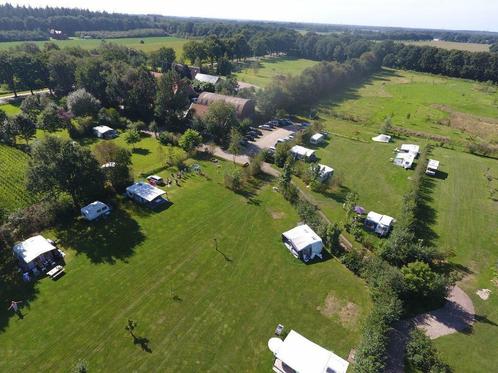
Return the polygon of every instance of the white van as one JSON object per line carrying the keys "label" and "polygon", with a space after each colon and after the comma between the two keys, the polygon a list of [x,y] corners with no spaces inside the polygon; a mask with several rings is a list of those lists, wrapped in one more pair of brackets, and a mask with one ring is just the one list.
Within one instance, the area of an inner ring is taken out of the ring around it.
{"label": "white van", "polygon": [[99,201],[96,201],[80,209],[82,215],[85,219],[89,221],[93,221],[101,217],[104,217],[109,215],[111,211],[110,207],[104,203]]}

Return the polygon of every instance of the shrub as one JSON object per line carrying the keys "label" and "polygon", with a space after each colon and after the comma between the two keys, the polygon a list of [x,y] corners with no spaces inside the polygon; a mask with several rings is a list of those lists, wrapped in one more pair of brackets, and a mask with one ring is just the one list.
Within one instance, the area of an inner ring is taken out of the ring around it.
{"label": "shrub", "polygon": [[410,332],[409,339],[406,348],[406,360],[410,365],[424,373],[437,373],[448,373],[452,371],[445,363],[441,361],[433,344],[429,337],[428,337],[419,329],[415,328]]}
{"label": "shrub", "polygon": [[241,171],[237,168],[232,168],[234,169],[227,170],[225,171],[224,176],[224,186],[236,192],[241,191],[243,186],[243,180]]}
{"label": "shrub", "polygon": [[177,135],[172,132],[164,131],[159,134],[158,141],[163,145],[170,145],[177,146],[179,142],[179,138],[178,135]]}
{"label": "shrub", "polygon": [[100,101],[93,96],[84,89],[79,89],[67,95],[67,105],[69,110],[76,116],[96,116],[101,106]]}
{"label": "shrub", "polygon": [[96,125],[95,124],[93,119],[91,116],[79,117],[73,119],[68,125],[68,130],[69,136],[73,139],[78,139],[87,136],[91,135],[92,128]]}
{"label": "shrub", "polygon": [[406,285],[406,298],[416,301],[417,300],[428,300],[435,303],[442,302],[447,295],[450,283],[446,277],[433,271],[427,263],[416,261],[417,262],[410,263],[401,269]]}

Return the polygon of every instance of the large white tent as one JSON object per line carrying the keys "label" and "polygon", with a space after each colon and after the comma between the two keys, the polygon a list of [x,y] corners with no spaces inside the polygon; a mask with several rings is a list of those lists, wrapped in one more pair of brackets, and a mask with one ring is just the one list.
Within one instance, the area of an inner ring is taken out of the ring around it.
{"label": "large white tent", "polygon": [[327,179],[333,175],[334,171],[334,169],[333,168],[326,165],[320,164],[319,165],[319,172],[320,180],[323,181],[327,180]]}
{"label": "large white tent", "polygon": [[349,363],[332,352],[307,339],[292,329],[283,341],[278,338],[271,338],[268,343],[270,349],[276,358],[273,371],[281,373],[287,372],[281,363],[297,372],[302,373],[344,373],[348,370]]}
{"label": "large white tent", "polygon": [[372,139],[374,142],[389,143],[391,139],[391,137],[390,135],[380,134],[378,136],[374,137],[372,137]]}
{"label": "large white tent", "polygon": [[394,159],[393,162],[395,165],[400,166],[406,169],[410,169],[412,167],[415,160],[416,156],[415,154],[406,152],[399,152]]}
{"label": "large white tent", "polygon": [[140,202],[152,202],[158,198],[166,194],[166,192],[156,187],[144,182],[138,182],[126,188],[126,193],[129,197],[134,199]]}
{"label": "large white tent", "polygon": [[315,156],[315,151],[311,149],[309,149],[299,145],[294,145],[290,150],[291,154],[295,157],[301,159],[313,159]]}
{"label": "large white tent", "polygon": [[41,235],[37,235],[17,244],[13,247],[13,251],[16,256],[26,264],[30,263],[41,255],[57,249],[50,242]]}
{"label": "large white tent", "polygon": [[399,151],[411,154],[414,154],[416,157],[419,153],[420,148],[419,145],[411,144],[410,144],[402,144]]}
{"label": "large white tent", "polygon": [[308,225],[304,224],[305,225],[300,225],[282,234],[283,241],[286,246],[296,258],[300,258],[306,261],[310,260],[317,256],[321,258],[322,254],[323,244],[322,240]]}

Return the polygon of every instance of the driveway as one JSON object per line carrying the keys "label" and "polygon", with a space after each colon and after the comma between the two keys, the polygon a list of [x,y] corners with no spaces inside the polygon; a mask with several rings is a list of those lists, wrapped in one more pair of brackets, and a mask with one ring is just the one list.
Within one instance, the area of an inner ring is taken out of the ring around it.
{"label": "driveway", "polygon": [[296,125],[284,127],[277,127],[271,131],[263,130],[260,131],[264,134],[259,138],[255,139],[255,141],[250,143],[245,149],[244,153],[251,155],[257,154],[260,151],[275,146],[278,139],[286,137],[297,132],[302,128]]}

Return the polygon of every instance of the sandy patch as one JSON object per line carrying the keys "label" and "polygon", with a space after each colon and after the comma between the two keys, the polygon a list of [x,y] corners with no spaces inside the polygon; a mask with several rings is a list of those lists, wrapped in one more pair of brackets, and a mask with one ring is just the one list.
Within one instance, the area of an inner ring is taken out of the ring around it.
{"label": "sandy patch", "polygon": [[456,111],[450,107],[445,105],[434,104],[433,107],[449,114],[448,122],[442,123],[451,127],[482,137],[486,138],[498,136],[498,120],[491,118],[482,117]]}
{"label": "sandy patch", "polygon": [[332,318],[336,317],[340,320],[343,325],[348,326],[355,325],[358,319],[360,311],[358,306],[350,301],[346,303],[336,297],[333,293],[329,293],[326,298],[323,305],[317,307],[317,311],[318,309],[322,315],[328,318]]}
{"label": "sandy patch", "polygon": [[272,218],[272,219],[276,220],[280,220],[284,218],[287,215],[284,212],[272,210],[268,209],[270,210],[268,210]]}
{"label": "sandy patch", "polygon": [[491,290],[487,289],[480,289],[476,291],[476,294],[483,300],[488,300],[491,293]]}

